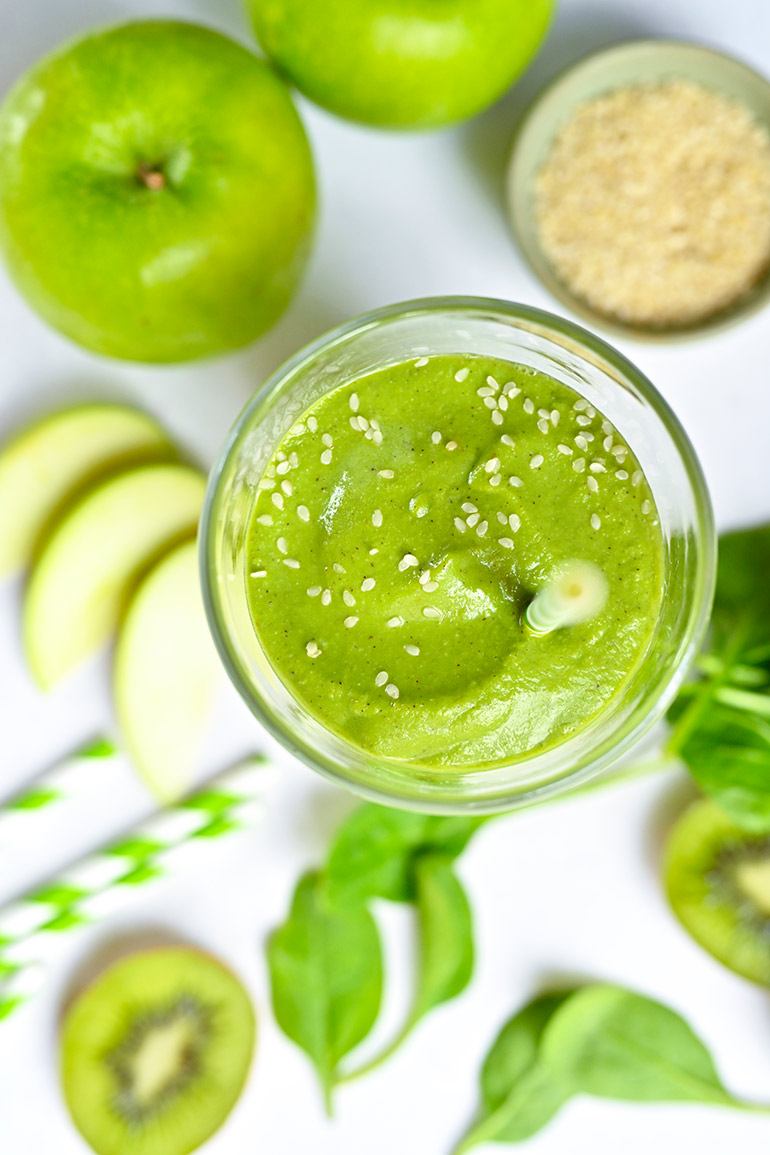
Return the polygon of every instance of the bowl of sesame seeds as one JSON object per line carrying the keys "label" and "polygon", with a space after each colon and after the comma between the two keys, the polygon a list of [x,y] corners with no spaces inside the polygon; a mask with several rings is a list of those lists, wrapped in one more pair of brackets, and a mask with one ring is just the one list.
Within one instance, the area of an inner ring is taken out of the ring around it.
{"label": "bowl of sesame seeds", "polygon": [[623,44],[589,57],[564,72],[533,104],[516,134],[508,171],[506,202],[519,248],[546,288],[572,311],[592,324],[641,339],[675,339],[721,328],[755,312],[770,299],[770,82],[741,62],[702,46],[677,41],[647,40]]}

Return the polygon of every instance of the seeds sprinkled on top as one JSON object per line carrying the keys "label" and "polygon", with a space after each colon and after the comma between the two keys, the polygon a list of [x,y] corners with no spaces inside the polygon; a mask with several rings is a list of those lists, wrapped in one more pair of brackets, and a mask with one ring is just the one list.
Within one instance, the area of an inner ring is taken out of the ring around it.
{"label": "seeds sprinkled on top", "polygon": [[328,606],[331,602],[332,596],[330,589],[327,588],[323,590],[321,597],[321,602],[324,606]]}
{"label": "seeds sprinkled on top", "polygon": [[544,458],[541,454],[537,454],[531,458],[530,463],[530,468],[534,470],[538,468],[544,463]]}
{"label": "seeds sprinkled on top", "polygon": [[431,434],[431,440],[433,444],[440,444],[442,440],[442,434],[438,431],[433,431]]}
{"label": "seeds sprinkled on top", "polygon": [[454,517],[454,525],[457,530],[461,533],[465,533],[467,528],[465,523],[460,517]]}
{"label": "seeds sprinkled on top", "polygon": [[329,448],[333,447],[333,440],[332,436],[328,433],[324,433],[321,438],[322,442],[325,446]]}
{"label": "seeds sprinkled on top", "polygon": [[359,618],[355,616],[349,616],[344,619],[343,624],[346,628],[352,628],[359,622]]}
{"label": "seeds sprinkled on top", "polygon": [[349,399],[349,405],[353,413],[357,413],[359,409],[360,402],[357,393],[352,393]]}
{"label": "seeds sprinkled on top", "polygon": [[343,591],[342,597],[344,602],[347,606],[352,607],[356,605],[356,600],[354,596],[351,591],[347,589]]}
{"label": "seeds sprinkled on top", "polygon": [[425,606],[422,611],[424,617],[433,620],[439,620],[442,616],[441,612],[438,608],[430,606]]}
{"label": "seeds sprinkled on top", "polygon": [[383,515],[381,509],[376,509],[373,513],[371,518],[372,524],[376,527],[382,526],[383,522]]}
{"label": "seeds sprinkled on top", "polygon": [[512,539],[507,537],[503,537],[498,540],[498,544],[502,547],[506,549],[514,549],[514,543]]}
{"label": "seeds sprinkled on top", "polygon": [[453,440],[448,442],[447,442],[445,447],[447,451],[452,451],[458,448],[458,442]]}
{"label": "seeds sprinkled on top", "polygon": [[388,620],[387,625],[390,628],[396,628],[400,627],[404,625],[404,621],[403,617],[399,616],[395,616]]}
{"label": "seeds sprinkled on top", "polygon": [[361,585],[361,592],[367,592],[375,588],[376,582],[374,578],[369,577],[364,580]]}
{"label": "seeds sprinkled on top", "polygon": [[288,545],[285,537],[279,537],[276,544],[279,551],[283,554],[288,554]]}
{"label": "seeds sprinkled on top", "polygon": [[461,383],[466,380],[469,375],[470,371],[468,368],[462,368],[455,373],[454,377],[456,382]]}
{"label": "seeds sprinkled on top", "polygon": [[414,363],[416,368],[420,368],[423,367],[429,363],[429,358],[423,356]]}
{"label": "seeds sprinkled on top", "polygon": [[509,484],[514,487],[522,487],[524,483],[522,479],[515,475],[509,476]]}
{"label": "seeds sprinkled on top", "polygon": [[346,572],[345,568],[339,563],[335,562],[333,565],[333,569],[336,573],[341,574],[345,574]]}
{"label": "seeds sprinkled on top", "polygon": [[400,692],[397,686],[392,683],[388,683],[385,688],[385,692],[393,699],[398,699]]}
{"label": "seeds sprinkled on top", "polygon": [[284,498],[280,493],[274,492],[271,495],[271,499],[273,503],[278,509],[282,510],[284,507]]}
{"label": "seeds sprinkled on top", "polygon": [[329,449],[325,449],[321,455],[320,460],[323,465],[327,465],[331,464],[332,460],[332,451]]}
{"label": "seeds sprinkled on top", "polygon": [[589,490],[595,493],[599,490],[598,482],[594,476],[588,476],[586,483]]}
{"label": "seeds sprinkled on top", "polygon": [[492,423],[496,425],[501,425],[503,422],[503,415],[498,411],[496,411],[491,414]]}
{"label": "seeds sprinkled on top", "polygon": [[307,589],[307,595],[312,598],[320,595],[322,591],[321,586],[312,586]]}
{"label": "seeds sprinkled on top", "polygon": [[319,648],[317,643],[314,639],[306,644],[306,651],[309,657],[314,658],[318,657],[322,652]]}
{"label": "seeds sprinkled on top", "polygon": [[523,407],[524,411],[528,414],[533,414],[535,410],[534,402],[530,398],[526,398],[523,403]]}
{"label": "seeds sprinkled on top", "polygon": [[511,448],[515,448],[515,443],[512,437],[508,433],[503,433],[500,438],[501,442]]}
{"label": "seeds sprinkled on top", "polygon": [[283,558],[283,563],[288,567],[294,569],[298,569],[302,566],[299,560],[291,558]]}
{"label": "seeds sprinkled on top", "polygon": [[591,527],[595,530],[599,530],[601,526],[601,521],[600,517],[596,514],[592,514],[591,519]]}
{"label": "seeds sprinkled on top", "polygon": [[267,526],[273,526],[273,517],[268,514],[264,514],[257,517],[257,522],[262,525]]}
{"label": "seeds sprinkled on top", "polygon": [[408,644],[403,647],[406,653],[411,656],[419,656],[420,650],[418,646],[410,644]]}
{"label": "seeds sprinkled on top", "polygon": [[396,476],[392,469],[385,469],[379,471],[379,476],[385,479],[392,479]]}
{"label": "seeds sprinkled on top", "polygon": [[419,564],[418,560],[412,553],[406,553],[398,564],[398,569],[402,572],[409,568],[418,566]]}
{"label": "seeds sprinkled on top", "polygon": [[297,514],[302,521],[308,522],[310,518],[310,514],[308,508],[302,504],[297,507]]}
{"label": "seeds sprinkled on top", "polygon": [[388,675],[387,671],[383,671],[378,672],[375,678],[375,686],[382,687],[388,680]]}

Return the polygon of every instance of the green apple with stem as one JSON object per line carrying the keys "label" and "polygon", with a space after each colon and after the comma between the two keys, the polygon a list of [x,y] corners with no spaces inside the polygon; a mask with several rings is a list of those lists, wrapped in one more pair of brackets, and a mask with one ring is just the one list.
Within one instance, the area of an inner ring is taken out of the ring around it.
{"label": "green apple with stem", "polygon": [[305,96],[340,116],[370,124],[395,127],[437,127],[467,118],[489,106],[509,88],[528,64],[544,37],[557,0],[332,0],[247,0],[256,33],[266,53]]}
{"label": "green apple with stem", "polygon": [[148,21],[101,30],[62,47],[23,76],[0,108],[0,243],[13,278],[30,303],[59,331],[98,353],[144,362],[175,362],[223,352],[250,343],[275,321],[293,295],[308,255],[315,201],[313,166],[307,138],[286,86],[270,65],[230,39],[202,26],[170,21]]}

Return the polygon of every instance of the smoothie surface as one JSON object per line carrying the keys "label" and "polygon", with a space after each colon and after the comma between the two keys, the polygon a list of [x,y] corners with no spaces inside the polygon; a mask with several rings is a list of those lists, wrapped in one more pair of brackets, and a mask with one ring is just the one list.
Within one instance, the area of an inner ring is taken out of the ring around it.
{"label": "smoothie surface", "polygon": [[[394,364],[341,386],[315,403],[288,432],[261,479],[248,537],[246,579],[253,622],[265,654],[285,685],[321,723],[368,751],[429,766],[466,768],[519,758],[562,742],[586,725],[622,691],[650,643],[663,595],[663,546],[653,497],[634,457],[612,425],[573,390],[523,365],[468,355],[436,355]],[[592,621],[533,637],[522,624],[522,612],[532,597],[563,563],[575,559],[592,562],[604,571],[610,592],[604,609]]]}

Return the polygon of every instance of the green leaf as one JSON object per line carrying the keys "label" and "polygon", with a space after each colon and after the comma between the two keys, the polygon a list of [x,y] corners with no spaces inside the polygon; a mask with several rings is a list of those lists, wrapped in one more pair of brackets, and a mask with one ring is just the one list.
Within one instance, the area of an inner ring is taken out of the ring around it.
{"label": "green leaf", "polygon": [[463,888],[452,868],[451,859],[432,854],[419,857],[414,867],[416,900],[420,932],[420,945],[418,983],[411,1020],[412,1024],[433,1008],[457,996],[465,989],[472,975],[474,960],[473,932],[471,910]]}
{"label": "green leaf", "polygon": [[750,665],[766,660],[770,655],[770,525],[764,525],[751,529],[727,534],[720,537],[716,592],[712,620],[714,647],[720,654],[730,650],[732,662],[742,661]]}
{"label": "green leaf", "polygon": [[571,991],[540,996],[514,1016],[502,1029],[486,1058],[481,1072],[481,1090],[482,1106],[477,1120],[457,1149],[458,1155],[481,1142],[521,1142],[535,1134],[549,1122],[571,1095],[571,1088],[565,1080],[544,1069],[539,1060],[540,1049],[545,1029],[552,1018],[570,996]]}
{"label": "green leaf", "polygon": [[682,744],[679,752],[699,786],[736,824],[749,831],[762,832],[770,830],[770,720],[760,715],[712,703]]}
{"label": "green leaf", "polygon": [[576,1091],[606,1098],[643,1102],[682,1101],[727,1104],[736,1103],[720,1082],[710,1054],[685,1021],[672,1010],[644,996],[609,985],[594,985],[575,993],[550,1020],[543,1034],[541,1058],[544,1067]]}
{"label": "green leaf", "polygon": [[78,752],[78,757],[83,758],[105,758],[114,756],[117,752],[117,748],[113,742],[106,738],[102,737],[94,741],[86,746]]}
{"label": "green leaf", "polygon": [[364,804],[356,810],[338,831],[331,847],[326,870],[330,893],[336,902],[360,903],[376,897],[403,902],[414,898],[413,859],[418,852],[434,852],[454,857],[460,854],[473,834],[486,819],[480,817],[448,818],[422,815],[372,804]]}
{"label": "green leaf", "polygon": [[379,935],[374,920],[364,907],[342,910],[329,902],[323,877],[311,872],[298,883],[288,920],[271,936],[267,950],[274,1012],[280,1028],[309,1055],[318,1071],[328,1108],[340,1060],[365,1038],[377,1019],[382,993],[382,955]]}

